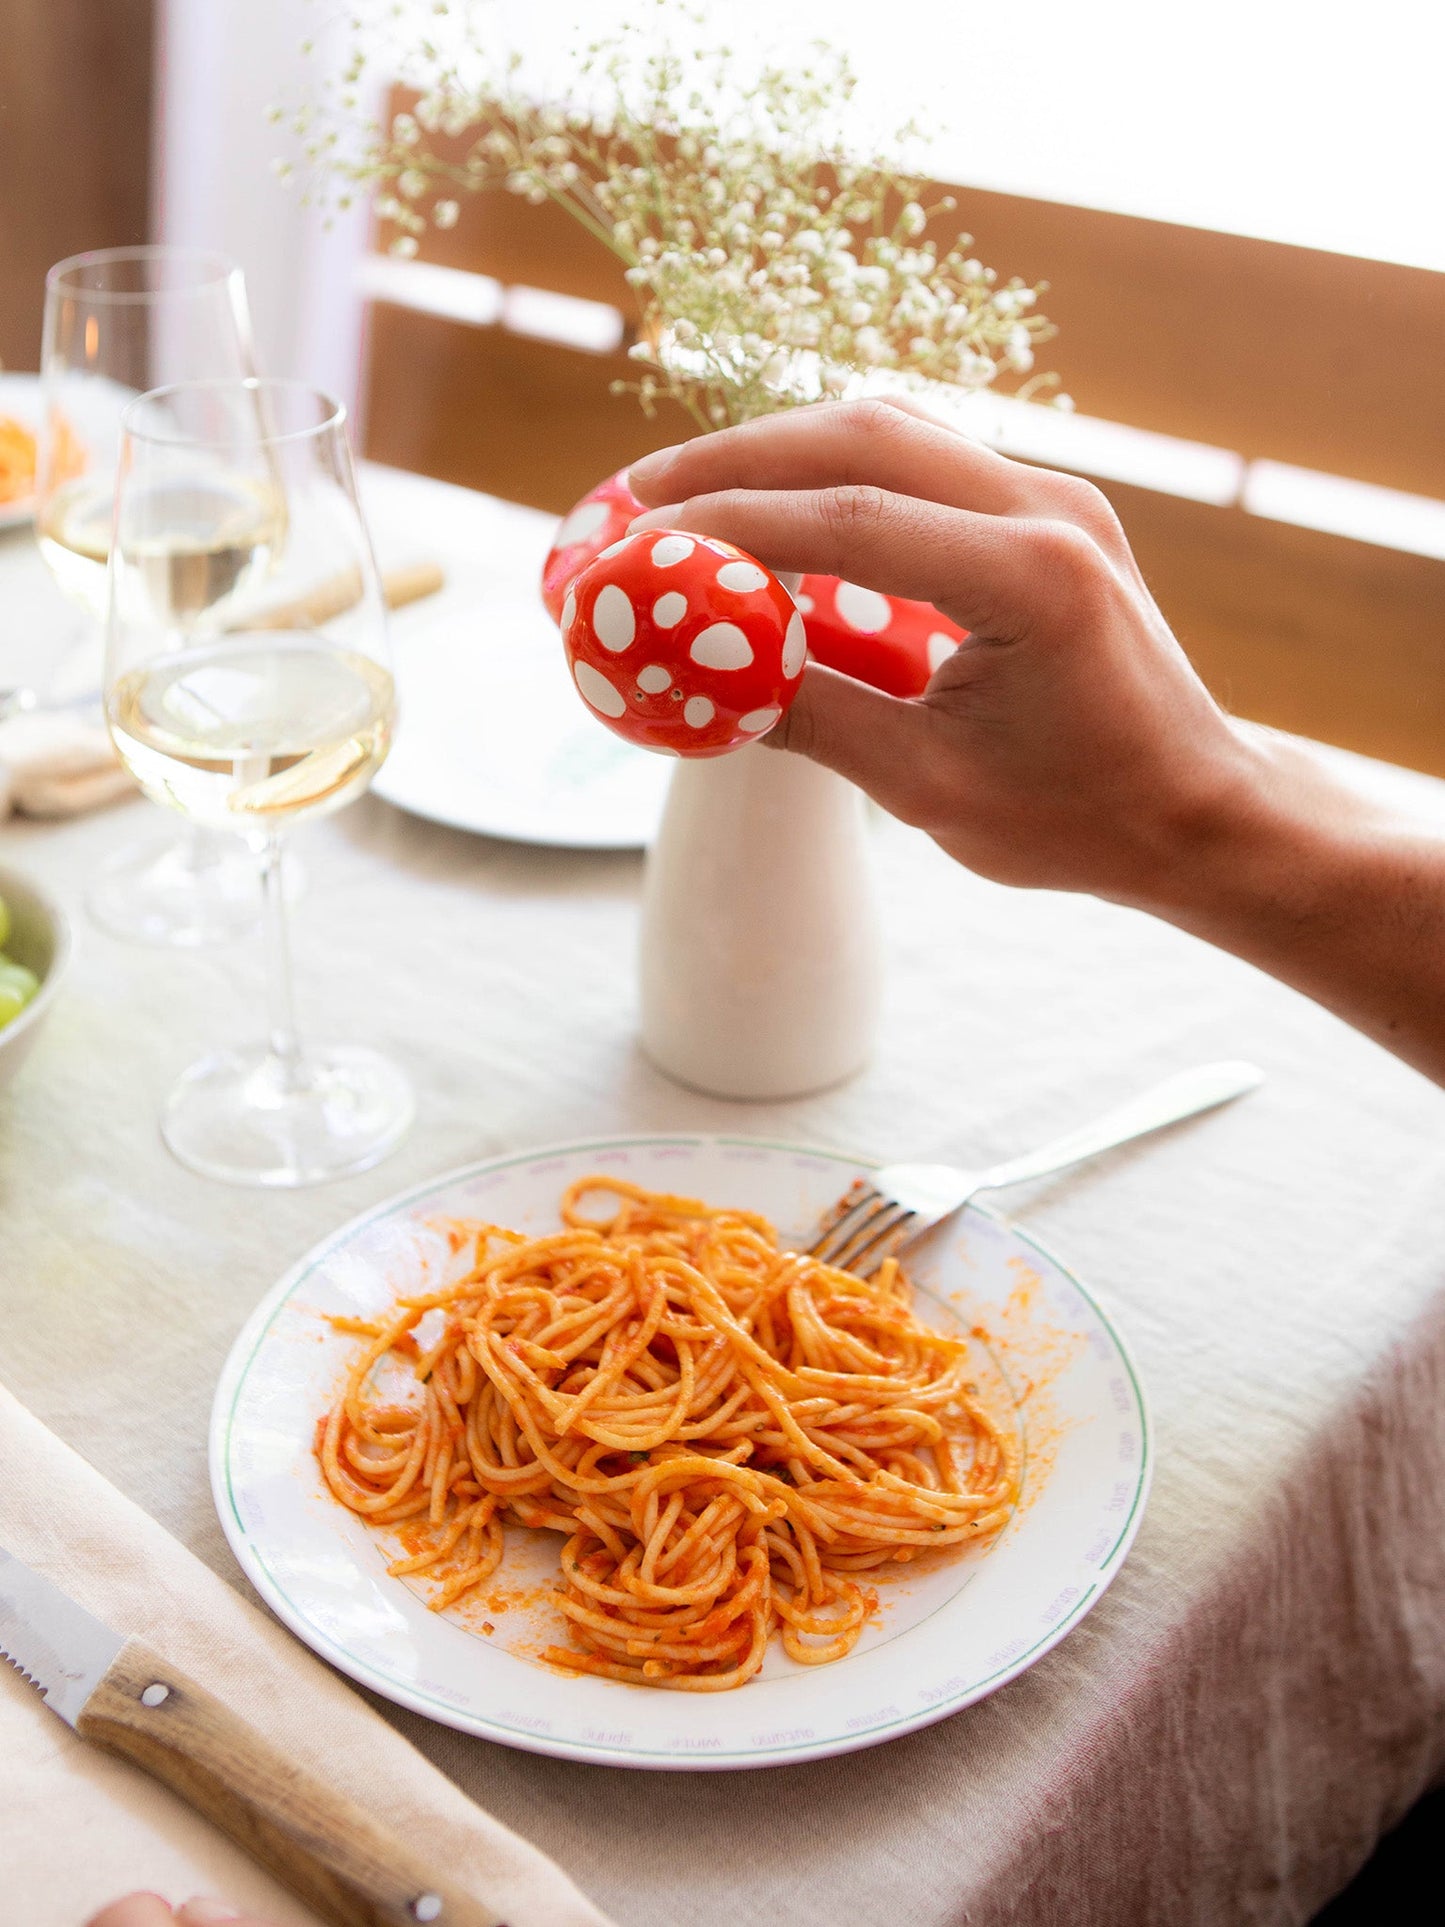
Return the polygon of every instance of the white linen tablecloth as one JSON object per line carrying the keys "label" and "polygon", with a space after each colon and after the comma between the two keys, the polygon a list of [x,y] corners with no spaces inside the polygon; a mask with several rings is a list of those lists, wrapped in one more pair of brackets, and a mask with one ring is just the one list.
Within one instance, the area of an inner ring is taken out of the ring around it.
{"label": "white linen tablecloth", "polygon": [[[635,1774],[513,1753],[386,1708],[412,1741],[490,1811],[551,1855],[623,1927],[726,1927],[778,1918],[802,1927],[909,1920],[911,1927],[1147,1927],[1305,1921],[1445,1763],[1445,1093],[1258,973],[1148,919],[1082,898],[1014,893],[972,879],[916,834],[886,823],[876,838],[888,932],[888,1009],[873,1065],[846,1088],[783,1106],[728,1105],[675,1087],[645,1063],[634,1040],[633,956],[640,859],[509,846],[416,821],[372,799],[298,838],[310,882],[293,924],[301,1014],[331,1035],[375,1042],[409,1066],[421,1096],[416,1129],[382,1167],[342,1184],[287,1195],[233,1191],[187,1174],[162,1149],[155,1122],[168,1084],[196,1055],[260,1029],[260,951],[169,953],[124,947],[82,924],[76,971],[19,1081],[0,1097],[0,1380],[122,1490],[238,1587],[208,1496],[204,1444],[211,1391],[229,1342],[262,1292],[323,1232],[408,1183],[472,1158],[590,1132],[712,1127],[972,1163],[1024,1148],[1172,1070],[1210,1057],[1253,1056],[1270,1081],[1243,1104],[1009,1198],[1009,1207],[1081,1272],[1132,1343],[1154,1414],[1158,1461],[1151,1504],[1127,1568],[1089,1619],[1031,1672],[977,1707],[889,1745],[833,1762],[739,1774]],[[8,825],[0,847],[78,909],[81,890],[107,852],[160,822],[138,803],[64,826]],[[474,551],[504,540],[494,506],[430,483],[378,477],[378,546],[416,552],[439,527]],[[0,585],[34,577],[13,541],[0,547]],[[1399,782],[1442,811],[1445,785]]]}

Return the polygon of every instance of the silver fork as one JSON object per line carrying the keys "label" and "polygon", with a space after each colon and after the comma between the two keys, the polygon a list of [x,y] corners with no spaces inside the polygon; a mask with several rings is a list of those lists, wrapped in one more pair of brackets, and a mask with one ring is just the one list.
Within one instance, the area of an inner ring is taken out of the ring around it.
{"label": "silver fork", "polygon": [[901,1247],[962,1208],[976,1193],[1047,1175],[1248,1093],[1263,1081],[1263,1072],[1246,1061],[1227,1061],[1200,1066],[1167,1079],[1035,1151],[981,1171],[969,1172],[945,1165],[899,1164],[878,1169],[857,1195],[825,1216],[809,1254],[866,1278]]}

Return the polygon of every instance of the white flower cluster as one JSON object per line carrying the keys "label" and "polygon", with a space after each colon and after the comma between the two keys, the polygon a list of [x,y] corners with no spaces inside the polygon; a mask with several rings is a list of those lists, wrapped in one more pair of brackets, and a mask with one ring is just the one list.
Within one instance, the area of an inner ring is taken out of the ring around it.
{"label": "white flower cluster", "polygon": [[641,365],[635,389],[649,413],[666,394],[704,427],[723,425],[890,377],[904,383],[940,382],[975,391],[1005,374],[1024,378],[1021,395],[1049,389],[1055,378],[1033,374],[1036,347],[1054,331],[1035,308],[1040,289],[1000,278],[970,253],[971,237],[957,231],[952,197],[926,206],[922,181],[883,159],[854,158],[825,131],[856,83],[843,56],[821,51],[814,66],[744,75],[728,49],[682,57],[669,51],[635,54],[626,38],[590,47],[577,64],[583,106],[550,104],[531,97],[514,69],[479,80],[429,45],[409,69],[421,97],[349,161],[327,142],[318,156],[354,185],[380,185],[376,210],[397,230],[393,251],[414,254],[429,224],[449,228],[459,219],[461,195],[495,188],[564,209],[620,259],[641,311],[631,357]]}

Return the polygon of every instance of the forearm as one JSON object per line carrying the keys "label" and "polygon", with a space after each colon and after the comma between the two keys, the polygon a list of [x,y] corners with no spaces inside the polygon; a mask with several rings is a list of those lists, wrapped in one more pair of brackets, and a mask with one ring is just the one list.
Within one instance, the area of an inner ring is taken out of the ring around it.
{"label": "forearm", "polygon": [[1240,728],[1241,759],[1209,806],[1180,828],[1175,854],[1133,902],[1263,969],[1336,1013],[1438,1082],[1445,1083],[1445,815],[1439,828],[1394,813],[1353,789],[1292,740]]}

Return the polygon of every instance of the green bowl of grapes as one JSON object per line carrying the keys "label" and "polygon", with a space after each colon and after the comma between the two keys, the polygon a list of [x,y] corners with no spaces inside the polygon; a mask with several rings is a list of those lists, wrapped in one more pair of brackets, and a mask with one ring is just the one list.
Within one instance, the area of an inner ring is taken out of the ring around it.
{"label": "green bowl of grapes", "polygon": [[25,873],[0,864],[0,1086],[5,1086],[20,1068],[57,993],[71,956],[71,941],[68,923],[61,909]]}

